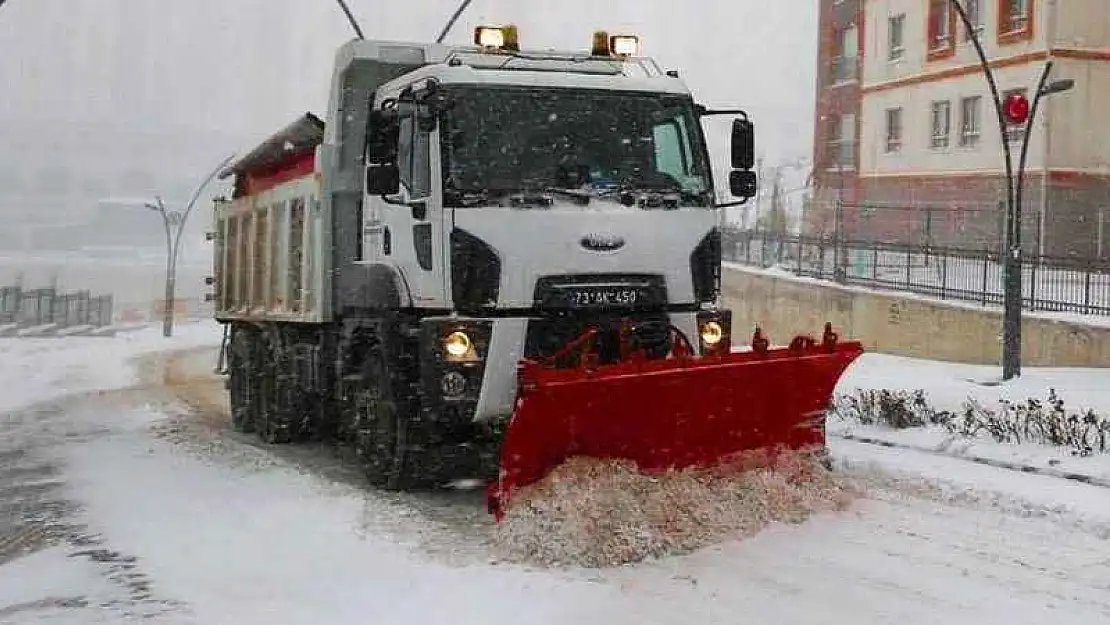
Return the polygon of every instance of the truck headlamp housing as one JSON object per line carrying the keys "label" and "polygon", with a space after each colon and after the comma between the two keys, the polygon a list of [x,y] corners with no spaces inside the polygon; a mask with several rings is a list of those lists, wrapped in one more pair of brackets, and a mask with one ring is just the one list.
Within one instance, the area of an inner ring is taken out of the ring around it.
{"label": "truck headlamp housing", "polygon": [[701,354],[727,354],[731,349],[731,311],[725,310],[707,311],[699,312],[697,318],[697,328]]}
{"label": "truck headlamp housing", "polygon": [[701,325],[700,331],[700,336],[702,341],[709,346],[716,346],[724,337],[724,332],[719,322],[715,320],[710,320]]}
{"label": "truck headlamp housing", "polygon": [[473,347],[469,335],[462,331],[454,331],[447,335],[443,340],[443,346],[444,350],[449,357],[457,359],[466,357],[471,354]]}

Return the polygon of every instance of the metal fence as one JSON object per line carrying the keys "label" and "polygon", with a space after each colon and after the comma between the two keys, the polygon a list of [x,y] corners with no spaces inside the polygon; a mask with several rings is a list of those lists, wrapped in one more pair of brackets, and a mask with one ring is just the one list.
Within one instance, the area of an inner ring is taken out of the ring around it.
{"label": "metal fence", "polygon": [[[1003,267],[997,251],[844,240],[839,246],[831,237],[805,237],[759,232],[727,230],[722,238],[724,261],[766,268],[777,267],[800,276],[883,289],[911,292],[926,296],[986,305],[1003,305]],[[1033,311],[1068,312],[1089,315],[1110,315],[1110,260],[1028,256],[1023,263],[1024,308]]]}
{"label": "metal fence", "polygon": [[25,289],[19,286],[0,287],[0,326],[11,326],[23,328],[52,325],[60,329],[84,326],[99,328],[111,325],[113,321],[113,299],[111,295],[93,296],[89,291],[59,292],[52,288]]}

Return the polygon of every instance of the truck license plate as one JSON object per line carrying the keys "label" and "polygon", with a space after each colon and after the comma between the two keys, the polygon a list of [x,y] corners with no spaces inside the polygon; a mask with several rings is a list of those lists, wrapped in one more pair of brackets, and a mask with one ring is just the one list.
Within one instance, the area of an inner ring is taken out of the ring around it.
{"label": "truck license plate", "polygon": [[589,288],[571,288],[566,291],[567,304],[575,308],[585,308],[617,306],[621,307],[634,306],[642,302],[643,297],[638,288],[601,288],[597,287]]}

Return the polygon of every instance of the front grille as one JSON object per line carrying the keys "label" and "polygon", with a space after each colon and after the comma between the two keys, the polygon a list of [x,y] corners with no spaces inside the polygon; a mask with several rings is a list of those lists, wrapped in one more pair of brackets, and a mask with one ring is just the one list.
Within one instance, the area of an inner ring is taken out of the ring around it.
{"label": "front grille", "polygon": [[[606,365],[620,360],[620,346],[619,329],[622,321],[632,321],[634,329],[629,341],[631,349],[644,349],[648,357],[654,359],[667,357],[670,347],[669,316],[664,313],[647,313],[630,315],[600,314],[589,315],[583,314],[559,313],[529,320],[525,345],[525,359],[547,360],[592,325],[601,331],[594,339],[594,350],[598,353],[600,362]],[[571,354],[555,363],[557,368],[567,368],[578,365],[578,354]]]}

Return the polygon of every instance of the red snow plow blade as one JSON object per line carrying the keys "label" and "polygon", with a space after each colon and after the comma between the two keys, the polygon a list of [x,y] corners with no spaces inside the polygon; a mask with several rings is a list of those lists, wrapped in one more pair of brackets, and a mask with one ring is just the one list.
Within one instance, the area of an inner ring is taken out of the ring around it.
{"label": "red snow plow blade", "polygon": [[[517,405],[501,444],[499,477],[488,489],[488,507],[499,523],[515,490],[538,481],[573,455],[633,461],[645,474],[692,467],[707,468],[718,466],[739,454],[755,450],[780,451],[825,448],[824,415],[838,379],[863,350],[859,342],[839,342],[827,323],[822,341],[799,335],[788,347],[771,348],[757,328],[750,352],[695,356],[688,340],[673,339],[671,357],[649,361],[640,354],[625,356],[616,364],[599,365],[586,349],[577,368],[557,369],[546,363],[524,361],[520,364]],[[595,331],[589,330],[561,351],[561,355],[591,344]]]}

